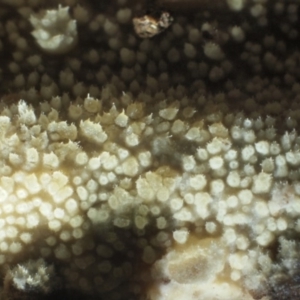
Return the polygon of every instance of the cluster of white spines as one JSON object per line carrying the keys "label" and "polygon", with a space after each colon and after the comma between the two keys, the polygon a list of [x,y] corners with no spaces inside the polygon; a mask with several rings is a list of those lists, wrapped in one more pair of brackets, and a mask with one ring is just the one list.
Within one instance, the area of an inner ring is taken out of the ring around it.
{"label": "cluster of white spines", "polygon": [[[5,280],[11,281],[12,287],[21,292],[38,293],[42,295],[50,292],[54,286],[55,275],[53,266],[48,266],[42,258],[37,260],[30,260],[16,266],[7,273]],[[10,284],[8,281],[6,285]]]}
{"label": "cluster of white spines", "polygon": [[37,15],[30,15],[30,21],[35,30],[32,33],[32,34],[36,40],[37,44],[45,51],[50,53],[59,54],[67,52],[71,49],[76,45],[77,39],[77,30],[76,21],[71,19],[69,13],[68,14],[69,7],[62,7],[60,4],[57,10],[50,10],[42,11]]}

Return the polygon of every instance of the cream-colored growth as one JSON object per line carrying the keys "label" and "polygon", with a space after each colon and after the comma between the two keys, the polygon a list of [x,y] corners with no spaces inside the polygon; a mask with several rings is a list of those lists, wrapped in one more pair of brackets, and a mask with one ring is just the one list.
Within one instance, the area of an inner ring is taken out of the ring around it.
{"label": "cream-colored growth", "polygon": [[197,283],[193,284],[184,285],[173,282],[166,284],[162,284],[154,288],[149,290],[148,295],[150,300],[171,300],[177,297],[181,299],[190,300],[195,299],[195,295],[201,295],[201,300],[219,300],[223,299],[238,300],[242,299],[245,300],[253,300],[252,296],[246,292],[245,292],[237,285],[233,283],[229,282],[214,282],[202,284]]}
{"label": "cream-colored growth", "polygon": [[167,261],[166,269],[167,267],[167,273],[171,279],[181,284],[186,283],[192,283],[196,282],[201,283],[210,281],[215,278],[216,274],[223,270],[224,264],[224,258],[218,255],[217,253],[221,254],[225,250],[221,249],[217,249],[217,241],[209,239],[204,239],[192,246],[189,246],[184,249],[184,251],[176,250],[169,252],[166,257]]}
{"label": "cream-colored growth", "polygon": [[[68,121],[61,121],[57,110],[51,109],[51,105],[58,107],[60,102],[56,98],[49,107],[43,106],[44,112],[39,118],[25,102],[21,102],[6,116],[0,116],[1,158],[3,162],[2,174],[0,178],[0,212],[3,217],[0,221],[0,249],[4,254],[0,261],[4,264],[10,255],[21,253],[29,248],[46,258],[51,254],[59,260],[74,261],[89,269],[85,255],[97,248],[92,242],[88,249],[82,243],[90,229],[111,226],[128,230],[134,227],[141,235],[142,260],[147,264],[154,264],[159,254],[155,246],[171,247],[172,243],[178,247],[186,247],[184,254],[174,251],[169,253],[167,272],[173,284],[193,284],[193,280],[214,285],[213,279],[225,268],[232,281],[238,283],[247,275],[253,281],[252,273],[241,268],[242,264],[256,264],[256,258],[245,258],[244,253],[257,249],[262,253],[276,240],[278,234],[290,228],[300,231],[298,222],[300,211],[299,188],[294,180],[291,185],[281,183],[290,169],[299,165],[297,152],[290,150],[298,144],[288,135],[283,136],[281,144],[267,141],[254,130],[252,119],[228,119],[226,127],[221,122],[223,116],[215,114],[200,118],[191,106],[182,111],[177,103],[168,107],[162,102],[157,104],[160,108],[150,116],[145,106],[138,103],[128,105],[126,111],[113,106],[108,112],[102,112],[102,102],[88,96],[76,108],[78,115],[71,113]],[[144,237],[151,226],[159,231],[151,244]],[[124,247],[115,235],[109,239],[113,248]],[[45,240],[40,241],[34,232],[42,226]],[[197,121],[190,127],[179,118],[191,118]],[[231,252],[227,262],[220,260],[229,249],[238,249]],[[236,293],[234,285],[225,287],[230,295]],[[195,233],[199,234],[193,249],[190,242]],[[212,237],[205,240],[198,238],[204,234]],[[112,266],[107,272],[114,272]],[[187,142],[193,146],[185,147]]]}
{"label": "cream-colored growth", "polygon": [[[165,273],[157,290],[161,294],[155,299],[248,299],[237,286],[243,286],[258,297],[269,288],[280,293],[287,287],[293,289],[293,280],[283,283],[283,289],[272,283],[272,274],[284,280],[297,263],[299,249],[290,242],[279,238],[284,235],[295,236],[300,232],[300,167],[299,109],[298,54],[297,39],[299,35],[298,4],[285,1],[249,0],[186,1],[161,0],[152,2],[179,2],[187,10],[198,1],[200,18],[180,16],[161,39],[140,39],[132,33],[131,18],[143,8],[142,1],[116,0],[92,12],[95,1],[63,0],[68,7],[50,7],[55,1],[31,0],[0,0],[5,7],[1,8],[0,33],[0,54],[4,53],[0,73],[2,83],[0,111],[0,263],[5,271],[30,255],[54,261],[66,286],[89,293],[90,297],[121,299],[148,298],[142,292],[149,282],[149,274],[143,264],[152,264],[166,251],[176,251],[171,279]],[[142,18],[148,29],[159,28],[170,21],[168,13],[164,11],[158,21],[150,14]],[[214,258],[227,257],[222,270],[213,272]],[[187,277],[195,272],[197,283],[188,283]],[[204,270],[200,275],[193,268],[193,262]],[[277,276],[280,265],[284,265],[284,276]],[[210,245],[200,244],[204,237],[212,240]],[[27,37],[31,30],[36,48]],[[213,8],[212,14],[204,12],[207,5]],[[198,245],[200,249],[191,249],[189,244]],[[20,98],[32,104],[17,103]],[[280,250],[269,252],[275,245]],[[208,276],[207,269],[216,275]],[[122,292],[128,287],[129,295]],[[223,12],[226,17],[217,18]],[[137,261],[135,254],[141,254]]]}
{"label": "cream-colored growth", "polygon": [[[224,262],[223,258],[225,254],[218,240],[205,239],[199,242],[193,241],[192,245],[188,246],[181,250],[174,250],[170,252],[160,260],[156,262],[152,268],[152,275],[155,280],[156,284],[148,289],[148,297],[152,300],[170,300],[176,298],[191,300],[201,294],[201,299],[207,300],[218,299],[231,299],[236,300],[243,299],[248,300],[253,299],[249,294],[245,293],[235,284],[229,282],[225,282],[215,279],[224,267]],[[231,262],[239,268],[245,256],[243,257],[232,257]],[[162,278],[161,283],[156,281]],[[168,283],[163,282],[167,279]]]}
{"label": "cream-colored growth", "polygon": [[69,51],[76,45],[77,41],[77,30],[76,21],[71,19],[68,11],[70,7],[62,7],[60,4],[57,10],[53,10],[41,11],[39,14],[30,16],[30,21],[35,30],[32,33],[32,34],[36,40],[37,44],[46,52],[54,54],[61,54],[65,53]]}

